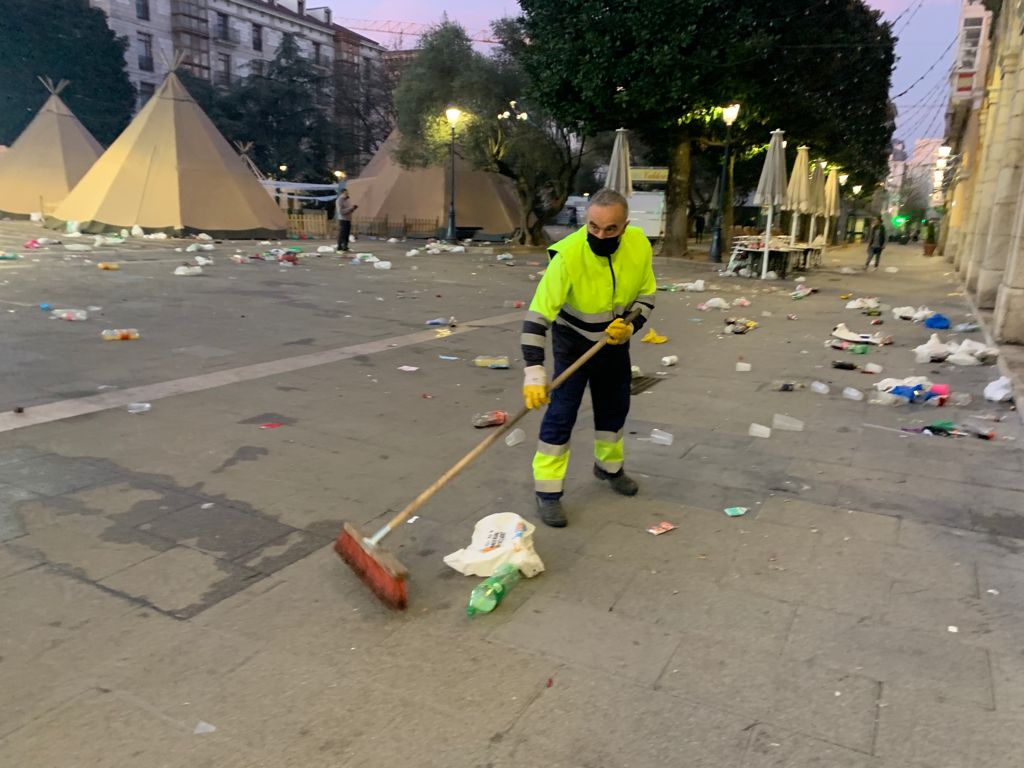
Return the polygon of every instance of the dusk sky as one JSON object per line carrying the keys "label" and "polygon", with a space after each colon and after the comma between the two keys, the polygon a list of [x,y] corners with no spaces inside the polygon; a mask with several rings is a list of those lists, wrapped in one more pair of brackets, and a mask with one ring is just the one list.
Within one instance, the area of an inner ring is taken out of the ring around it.
{"label": "dusk sky", "polygon": [[[897,48],[898,61],[893,76],[893,94],[899,94],[924,74],[924,78],[905,95],[895,99],[900,114],[897,123],[896,138],[906,141],[909,151],[917,138],[942,136],[943,117],[948,97],[949,74],[955,47],[940,55],[956,37],[960,0],[868,0],[870,5],[883,11],[888,20],[903,15],[894,26],[899,40]],[[487,29],[491,20],[519,12],[517,3],[505,0],[393,0],[361,3],[357,14],[351,6],[338,0],[328,0],[340,22],[344,24],[343,17],[379,20],[408,21],[428,24],[438,22],[445,11],[452,20],[459,21],[470,33]],[[364,31],[367,36],[390,46],[392,42],[387,35]],[[406,48],[414,40],[407,37]]]}

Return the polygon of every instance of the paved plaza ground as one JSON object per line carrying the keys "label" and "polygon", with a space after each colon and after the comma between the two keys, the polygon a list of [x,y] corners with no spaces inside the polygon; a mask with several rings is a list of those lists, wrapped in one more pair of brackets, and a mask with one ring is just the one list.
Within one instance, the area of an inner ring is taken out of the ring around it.
{"label": "paved plaza ground", "polygon": [[[344,519],[370,530],[407,503],[484,436],[470,425],[475,412],[520,407],[520,315],[504,302],[530,299],[544,254],[517,254],[514,267],[496,261],[500,249],[405,257],[410,244],[359,243],[357,249],[393,261],[391,271],[310,255],[294,267],[229,261],[267,246],[217,244],[203,276],[172,277],[185,242],[137,241],[97,252],[23,251],[22,242],[41,232],[24,223],[0,222],[0,249],[24,253],[0,269],[0,766],[45,768],[524,767],[569,768],[1018,768],[1024,749],[1024,439],[1017,412],[980,396],[998,368],[915,363],[913,351],[932,331],[886,313],[878,330],[839,295],[877,296],[887,305],[926,305],[961,323],[971,315],[948,264],[909,246],[890,246],[882,262],[899,272],[841,273],[862,263],[861,247],[832,251],[806,281],[819,292],[795,302],[792,283],[719,277],[707,263],[655,259],[660,284],[704,278],[707,293],[660,292],[652,325],[670,340],[660,347],[632,342],[634,364],[660,381],[634,398],[627,433],[627,469],[642,485],[637,498],[615,497],[589,474],[590,407],[581,413],[566,495],[569,527],[535,532],[546,572],[520,584],[494,613],[469,619],[463,609],[475,579],[445,567],[441,557],[467,544],[475,521],[496,510],[533,517],[530,462],[538,417],[524,420],[529,439],[515,448],[499,443],[386,541],[411,572],[408,612],[383,608],[330,549]],[[836,358],[880,363],[886,376],[926,375],[974,398],[967,407],[885,407],[841,398],[844,385],[867,391],[878,377],[830,368]],[[832,327],[841,320],[855,330],[889,332],[896,342],[863,358],[823,347]],[[995,428],[995,441],[930,437],[900,431],[944,418]],[[805,431],[748,437],[750,423],[770,425],[775,413],[801,419]],[[39,306],[98,308],[81,324],[48,319]],[[829,382],[831,394],[772,391],[774,380]],[[761,325],[747,335],[722,335],[723,317],[743,314]],[[750,307],[701,312],[696,305],[714,296],[750,299]],[[513,370],[474,368],[472,357],[509,354]],[[139,328],[138,341],[103,343],[102,328]],[[444,338],[425,321],[451,315],[459,324]],[[645,441],[654,427],[674,435],[671,447]],[[644,529],[664,519],[679,528],[656,538]],[[149,413],[129,414],[126,405],[151,402]],[[119,261],[119,271],[99,271],[97,261]],[[722,513],[733,505],[750,508],[743,518]],[[967,419],[990,412],[1004,421]]]}

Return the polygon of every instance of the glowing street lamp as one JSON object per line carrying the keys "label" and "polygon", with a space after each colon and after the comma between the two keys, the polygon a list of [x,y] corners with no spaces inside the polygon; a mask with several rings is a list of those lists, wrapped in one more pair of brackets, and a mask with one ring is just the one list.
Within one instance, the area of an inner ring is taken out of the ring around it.
{"label": "glowing street lamp", "polygon": [[722,262],[722,226],[724,211],[730,150],[731,127],[737,119],[741,107],[737,102],[722,108],[722,118],[726,126],[726,132],[717,208],[718,208],[709,249],[709,259],[713,262]]}
{"label": "glowing street lamp", "polygon": [[453,244],[456,240],[455,193],[455,154],[454,150],[455,144],[456,127],[463,113],[458,107],[450,107],[444,112],[450,126],[450,190],[448,224],[446,236],[446,240]]}

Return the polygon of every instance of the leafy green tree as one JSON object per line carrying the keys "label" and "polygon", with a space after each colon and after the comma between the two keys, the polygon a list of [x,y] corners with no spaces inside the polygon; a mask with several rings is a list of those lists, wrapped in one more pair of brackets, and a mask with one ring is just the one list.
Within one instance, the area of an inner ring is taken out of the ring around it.
{"label": "leafy green tree", "polygon": [[522,33],[517,24],[506,20],[495,24],[495,35],[505,43],[488,57],[476,51],[462,27],[445,21],[422,39],[419,53],[404,71],[394,97],[402,141],[396,157],[409,168],[443,162],[449,149],[450,131],[444,111],[453,104],[464,111],[457,128],[457,152],[479,168],[500,174],[512,180],[521,207],[520,242],[544,243],[543,226],[564,207],[586,153],[586,141],[574,123],[555,120],[551,113],[526,95],[530,85],[517,59],[516,47],[521,45]]}
{"label": "leafy green tree", "polygon": [[125,40],[117,38],[108,27],[105,14],[100,10],[91,8],[86,0],[5,0],[0,5],[0,40],[4,40],[4,52],[0,59],[0,144],[11,144],[49,96],[36,77],[49,77],[56,81],[66,78],[71,84],[60,96],[90,132],[103,144],[110,144],[130,121],[134,105],[135,93],[124,71]]}
{"label": "leafy green tree", "polygon": [[724,134],[719,106],[738,101],[744,106],[732,136],[739,150],[766,143],[770,129],[783,127],[792,146],[803,141],[845,165],[857,179],[867,184],[883,171],[891,123],[888,119],[887,94],[893,59],[894,39],[879,14],[858,0],[628,0],[612,5],[603,0],[521,0],[524,42],[518,58],[531,80],[535,97],[559,119],[579,123],[587,134],[620,126],[636,129],[668,162],[666,251],[685,253],[693,148],[720,145]]}

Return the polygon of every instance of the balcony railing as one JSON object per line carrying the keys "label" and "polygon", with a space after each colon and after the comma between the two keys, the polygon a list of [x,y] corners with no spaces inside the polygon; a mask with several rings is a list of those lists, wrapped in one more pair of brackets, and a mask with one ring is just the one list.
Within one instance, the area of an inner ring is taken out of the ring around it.
{"label": "balcony railing", "polygon": [[138,57],[138,67],[141,71],[150,72],[154,72],[154,58],[150,55],[140,54]]}
{"label": "balcony railing", "polygon": [[216,42],[231,45],[240,45],[240,34],[238,30],[230,27],[216,27],[214,34],[214,38]]}

